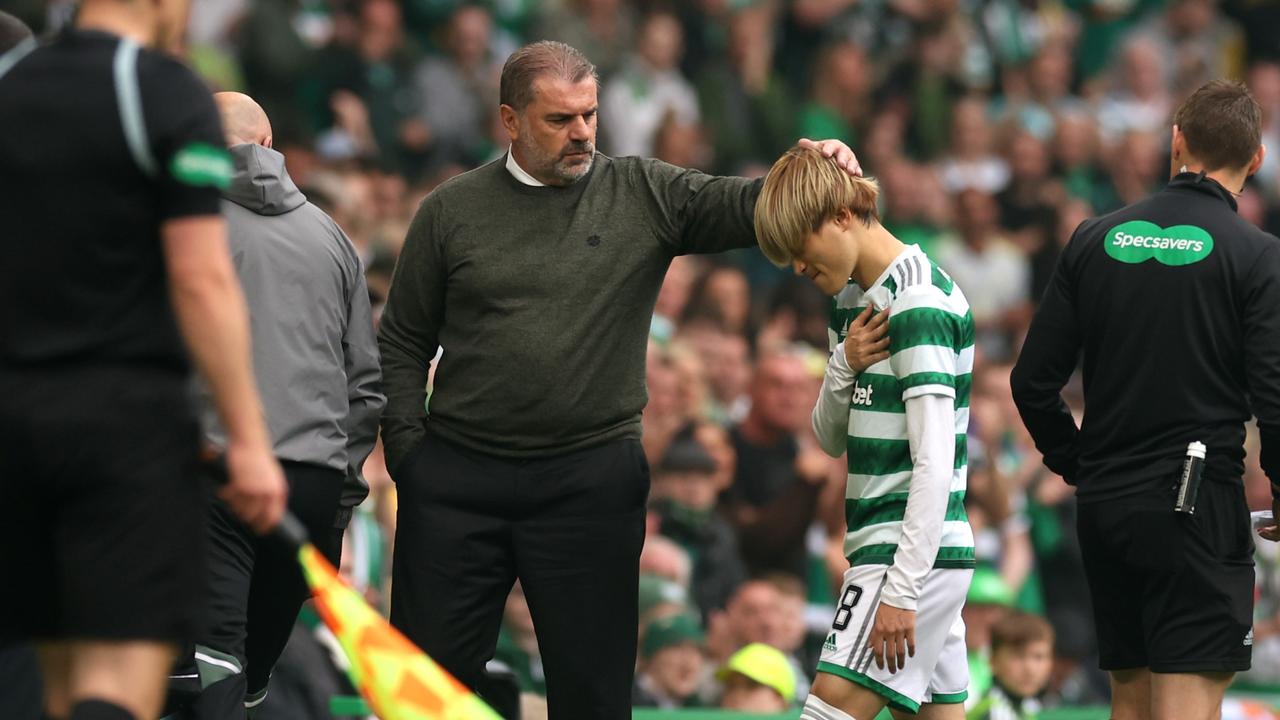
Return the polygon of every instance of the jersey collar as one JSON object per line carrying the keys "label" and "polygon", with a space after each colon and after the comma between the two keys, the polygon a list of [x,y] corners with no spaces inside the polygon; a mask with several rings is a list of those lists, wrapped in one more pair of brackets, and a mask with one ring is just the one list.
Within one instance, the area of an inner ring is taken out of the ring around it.
{"label": "jersey collar", "polygon": [[931,272],[931,267],[927,257],[918,245],[912,244],[905,247],[886,268],[867,290],[868,294],[880,287],[885,287],[891,296],[896,296],[899,290],[906,285],[916,284],[930,280],[925,274]]}
{"label": "jersey collar", "polygon": [[1227,202],[1233,211],[1238,209],[1236,198],[1233,193],[1228,190],[1214,179],[1208,177],[1204,171],[1194,173],[1190,172],[1179,173],[1172,178],[1167,187],[1171,189],[1175,188],[1184,189],[1200,192],[1217,197]]}

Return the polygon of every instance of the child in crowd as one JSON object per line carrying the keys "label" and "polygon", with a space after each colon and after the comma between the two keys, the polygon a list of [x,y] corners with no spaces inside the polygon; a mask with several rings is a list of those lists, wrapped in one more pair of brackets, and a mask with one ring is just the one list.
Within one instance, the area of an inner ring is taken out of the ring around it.
{"label": "child in crowd", "polygon": [[632,705],[636,707],[652,707],[672,709],[696,705],[696,694],[702,677],[705,660],[705,639],[698,618],[689,612],[651,621],[644,629],[641,647],[641,659],[633,691]]}
{"label": "child in crowd", "polygon": [[1039,696],[1047,685],[1052,667],[1054,635],[1052,628],[1044,618],[1027,613],[1013,612],[997,622],[991,629],[991,665],[993,680],[991,688],[966,714],[966,720],[1034,720],[1040,709]]}
{"label": "child in crowd", "polygon": [[773,647],[760,643],[752,643],[735,652],[715,676],[722,683],[723,689],[719,705],[721,709],[742,712],[767,714],[784,712],[792,707],[795,700],[796,686],[796,676],[791,664],[785,654]]}

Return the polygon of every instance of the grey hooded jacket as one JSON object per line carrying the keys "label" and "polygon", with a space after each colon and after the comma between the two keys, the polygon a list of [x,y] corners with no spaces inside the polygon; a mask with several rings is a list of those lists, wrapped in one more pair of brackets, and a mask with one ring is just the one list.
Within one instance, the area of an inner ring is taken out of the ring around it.
{"label": "grey hooded jacket", "polygon": [[[359,471],[376,442],[379,416],[385,401],[380,389],[380,367],[367,288],[361,260],[349,239],[332,219],[306,199],[286,173],[283,155],[260,145],[244,144],[230,148],[236,171],[222,201],[233,259],[250,310],[254,368],[277,458],[314,464],[345,472],[348,479],[341,498],[344,509],[359,503],[369,492]],[[207,440],[225,448],[225,436],[207,393],[201,393],[201,418]]]}

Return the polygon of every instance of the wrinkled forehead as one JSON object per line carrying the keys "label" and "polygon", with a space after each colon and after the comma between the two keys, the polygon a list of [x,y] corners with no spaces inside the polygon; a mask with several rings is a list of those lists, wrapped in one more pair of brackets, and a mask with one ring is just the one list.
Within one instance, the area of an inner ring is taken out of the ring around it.
{"label": "wrinkled forehead", "polygon": [[589,76],[576,83],[558,76],[548,74],[536,78],[533,83],[533,97],[528,108],[531,113],[540,115],[547,114],[580,115],[594,110],[597,105],[597,82],[594,77]]}

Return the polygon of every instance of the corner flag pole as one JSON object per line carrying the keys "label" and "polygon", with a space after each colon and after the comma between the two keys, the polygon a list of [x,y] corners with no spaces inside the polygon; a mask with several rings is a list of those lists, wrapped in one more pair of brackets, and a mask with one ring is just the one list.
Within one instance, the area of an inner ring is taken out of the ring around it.
{"label": "corner flag pole", "polygon": [[298,558],[322,619],[337,638],[351,664],[351,679],[380,720],[501,720],[500,716],[393,627],[338,575],[337,571],[309,541],[304,526],[290,513],[286,512],[277,532],[298,548]]}

